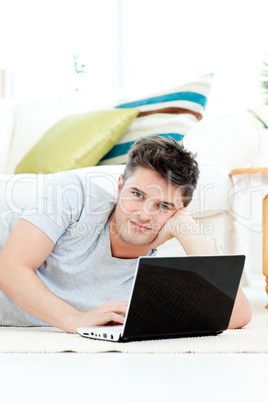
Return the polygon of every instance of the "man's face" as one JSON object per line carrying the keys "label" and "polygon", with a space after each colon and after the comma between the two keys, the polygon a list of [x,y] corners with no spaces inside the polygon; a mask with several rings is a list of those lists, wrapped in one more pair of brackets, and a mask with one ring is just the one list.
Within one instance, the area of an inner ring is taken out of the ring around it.
{"label": "man's face", "polygon": [[141,246],[152,242],[155,238],[160,230],[171,216],[183,206],[183,202],[180,189],[170,184],[158,174],[152,170],[143,168],[138,168],[134,174],[123,184],[123,175],[120,176],[118,184],[118,202],[111,223],[113,226],[113,230],[117,237],[120,236],[123,241],[133,246]]}

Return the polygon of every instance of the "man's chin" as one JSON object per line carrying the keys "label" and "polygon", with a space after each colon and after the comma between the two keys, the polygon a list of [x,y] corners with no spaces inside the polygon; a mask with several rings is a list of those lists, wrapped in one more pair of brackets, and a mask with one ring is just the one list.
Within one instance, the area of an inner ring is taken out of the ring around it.
{"label": "man's chin", "polygon": [[154,243],[157,236],[157,235],[152,236],[154,237],[150,236],[150,238],[143,238],[140,236],[133,236],[129,237],[127,236],[122,238],[125,242],[132,246],[145,246],[147,245],[149,247]]}

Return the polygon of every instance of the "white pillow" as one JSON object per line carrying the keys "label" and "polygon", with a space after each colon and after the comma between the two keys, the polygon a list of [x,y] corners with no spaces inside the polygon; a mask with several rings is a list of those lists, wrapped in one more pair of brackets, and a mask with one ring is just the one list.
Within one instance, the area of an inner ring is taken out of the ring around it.
{"label": "white pillow", "polygon": [[229,173],[231,169],[253,166],[258,156],[260,148],[260,140],[259,131],[256,125],[251,119],[239,116],[225,116],[214,119],[198,123],[184,138],[183,143],[187,150],[197,153],[197,161],[208,160],[225,166]]}

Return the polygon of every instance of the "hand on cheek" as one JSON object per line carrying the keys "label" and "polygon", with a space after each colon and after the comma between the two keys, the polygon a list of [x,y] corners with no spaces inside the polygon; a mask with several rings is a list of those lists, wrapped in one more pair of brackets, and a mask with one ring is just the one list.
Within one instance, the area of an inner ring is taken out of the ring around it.
{"label": "hand on cheek", "polygon": [[178,232],[179,228],[181,219],[183,221],[182,217],[184,208],[183,207],[178,210],[174,211],[174,212],[165,222],[152,243],[152,248],[156,248],[174,237],[177,230]]}

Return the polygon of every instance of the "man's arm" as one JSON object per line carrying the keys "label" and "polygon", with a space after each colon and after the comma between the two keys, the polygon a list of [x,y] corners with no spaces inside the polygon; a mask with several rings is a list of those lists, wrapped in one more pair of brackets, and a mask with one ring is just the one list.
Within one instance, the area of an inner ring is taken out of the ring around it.
{"label": "man's arm", "polygon": [[244,293],[240,287],[239,287],[234,306],[228,328],[233,329],[240,328],[246,325],[250,322],[252,317],[252,313],[250,305]]}
{"label": "man's arm", "polygon": [[47,258],[54,248],[54,244],[50,238],[34,225],[23,219],[19,219],[10,234],[0,254],[0,289],[6,293],[17,305],[30,314],[53,326],[57,327],[66,331],[76,333],[77,327],[87,326],[104,325],[111,321],[119,323],[124,323],[124,318],[121,314],[126,314],[127,303],[113,302],[109,302],[89,312],[83,313],[77,310],[53,294],[38,277],[35,272]]}
{"label": "man's arm", "polygon": [[[174,237],[180,242],[187,255],[216,255],[215,251],[202,234],[200,234],[198,225],[190,215],[183,208],[176,212],[165,224],[152,244],[152,248],[158,247],[159,245],[163,244],[168,240]],[[233,310],[228,328],[230,329],[241,328],[250,322],[252,315],[250,305],[246,297],[241,288],[239,288],[236,298]]]}

